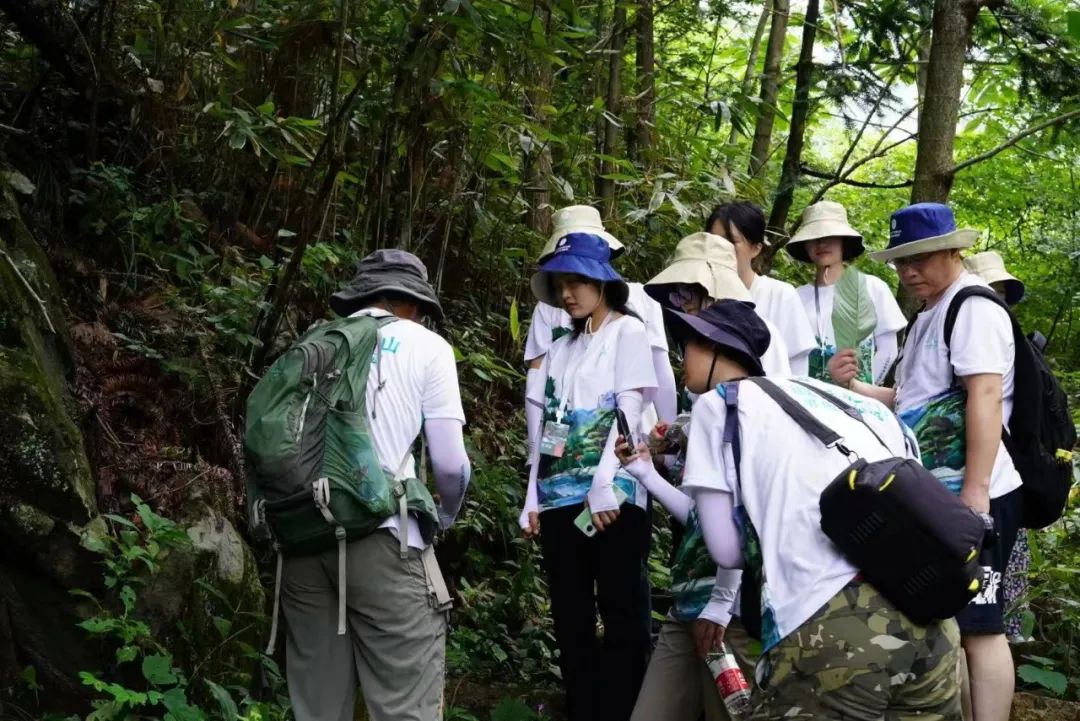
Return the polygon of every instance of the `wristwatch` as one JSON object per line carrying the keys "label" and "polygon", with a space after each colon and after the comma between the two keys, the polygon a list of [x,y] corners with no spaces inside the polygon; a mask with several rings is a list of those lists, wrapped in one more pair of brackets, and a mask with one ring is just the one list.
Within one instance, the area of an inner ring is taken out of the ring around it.
{"label": "wristwatch", "polygon": [[980,519],[983,524],[984,530],[984,542],[991,540],[996,538],[996,531],[994,519],[990,514],[972,509],[972,512]]}

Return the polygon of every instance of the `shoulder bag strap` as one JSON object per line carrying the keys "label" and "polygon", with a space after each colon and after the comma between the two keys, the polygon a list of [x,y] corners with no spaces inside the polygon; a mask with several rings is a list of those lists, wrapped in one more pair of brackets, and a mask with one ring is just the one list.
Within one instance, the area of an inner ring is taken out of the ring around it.
{"label": "shoulder bag strap", "polygon": [[[840,435],[817,419],[803,406],[793,399],[777,385],[763,377],[751,377],[746,380],[754,384],[773,400],[788,415],[801,427],[816,438],[827,447],[840,447],[843,439]],[[846,456],[851,453],[846,450],[842,449]]]}
{"label": "shoulder bag strap", "polygon": [[865,419],[862,414],[858,409],[839,398],[811,384],[792,378],[792,382],[805,388],[811,391],[839,409],[853,419],[859,422],[867,428],[875,438],[887,451],[892,452],[889,447],[875,430]]}

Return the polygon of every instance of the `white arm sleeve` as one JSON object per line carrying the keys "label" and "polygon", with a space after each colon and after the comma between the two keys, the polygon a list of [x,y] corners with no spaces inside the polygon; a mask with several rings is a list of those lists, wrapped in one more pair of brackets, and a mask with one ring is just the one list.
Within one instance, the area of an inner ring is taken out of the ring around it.
{"label": "white arm sleeve", "polygon": [[897,332],[890,331],[874,336],[875,350],[872,365],[872,377],[874,385],[881,385],[889,369],[898,356]]}
{"label": "white arm sleeve", "polygon": [[649,493],[655,497],[681,525],[685,525],[693,505],[692,499],[680,490],[661,477],[654,467],[653,463],[639,458],[628,465],[624,466],[625,470],[632,475],[645,486]]}
{"label": "white arm sleeve", "polygon": [[702,528],[703,536],[710,553],[719,566],[726,569],[737,569],[743,566],[742,552],[733,515],[733,497],[730,492],[702,489],[696,493],[697,510]]}
{"label": "white arm sleeve", "polygon": [[542,401],[537,401],[543,397],[546,374],[542,368],[532,368],[527,371],[525,401],[525,416],[527,428],[528,446],[527,458],[531,460],[533,450],[539,442],[543,417],[543,408]]}
{"label": "white arm sleeve", "polygon": [[524,506],[519,518],[519,526],[524,529],[529,527],[529,515],[530,513],[539,511],[538,502],[538,492],[537,488],[540,452],[539,449],[539,441],[530,449],[529,464],[529,478]]}
{"label": "white arm sleeve", "polygon": [[[613,424],[599,463],[594,474],[590,490],[586,496],[591,512],[609,511],[619,509],[614,491],[614,477],[621,465],[614,451],[615,441],[619,434],[617,424]],[[623,412],[631,429],[639,428],[643,397],[641,390],[629,390],[618,393],[616,404]]]}
{"label": "white arm sleeve", "polygon": [[464,446],[462,424],[455,419],[431,419],[425,422],[425,435],[432,464],[435,486],[440,499],[439,515],[441,528],[446,529],[452,524],[462,505],[471,477],[471,465]]}
{"label": "white arm sleeve", "polygon": [[699,617],[725,627],[729,625],[733,612],[741,582],[741,570],[717,568],[716,581],[708,602],[699,615]]}
{"label": "white arm sleeve", "polygon": [[677,415],[677,391],[674,373],[671,367],[669,355],[667,349],[652,348],[653,365],[657,380],[657,387],[653,401],[659,420],[666,423],[673,421]]}

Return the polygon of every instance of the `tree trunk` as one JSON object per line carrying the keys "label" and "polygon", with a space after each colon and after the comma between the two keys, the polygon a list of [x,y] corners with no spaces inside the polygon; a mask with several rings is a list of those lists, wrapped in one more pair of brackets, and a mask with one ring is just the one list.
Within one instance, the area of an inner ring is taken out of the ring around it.
{"label": "tree trunk", "polygon": [[925,99],[927,76],[927,70],[929,66],[932,37],[931,29],[933,20],[932,12],[933,8],[923,2],[920,6],[920,18],[922,30],[917,47],[917,59],[918,63],[916,73],[917,102],[920,107]]}
{"label": "tree trunk", "polygon": [[[753,89],[757,68],[757,63],[759,58],[762,38],[772,10],[773,0],[765,0],[750,46],[746,69],[742,83],[742,91],[744,96],[749,96]],[[728,141],[729,145],[734,144],[737,136],[736,128],[733,124]]]}
{"label": "tree trunk", "polygon": [[926,70],[925,93],[919,119],[916,166],[911,198],[913,203],[926,201],[947,202],[953,179],[953,154],[963,83],[964,67],[973,25],[981,4],[976,0],[935,0],[933,21],[933,33],[928,64]]}
{"label": "tree trunk", "polygon": [[[655,56],[653,0],[639,0],[637,15],[636,54],[637,85],[638,99],[635,121],[635,130],[632,136],[635,142],[636,150],[647,167],[651,166],[653,151],[656,89],[655,76]],[[628,156],[633,156],[628,146]]]}
{"label": "tree trunk", "polygon": [[[527,155],[531,160],[527,194],[529,199],[528,224],[531,229],[542,236],[547,236],[551,231],[552,208],[551,203],[550,180],[552,169],[552,159],[550,150],[546,142],[530,149]],[[545,55],[535,63],[536,79],[529,89],[527,96],[529,112],[535,123],[546,129],[550,129],[551,120],[544,109],[550,102],[553,80],[551,61]],[[535,0],[534,11],[545,28],[545,37],[550,38],[552,18],[551,10],[547,0]]]}
{"label": "tree trunk", "polygon": [[789,0],[774,0],[772,12],[772,21],[766,53],[764,69],[762,77],[757,121],[754,134],[748,173],[752,178],[758,176],[765,166],[770,146],[778,96],[780,73],[789,14]]}
{"label": "tree trunk", "polygon": [[[621,86],[620,79],[622,58],[625,41],[626,7],[619,0],[615,0],[611,30],[608,82],[605,105],[606,115],[603,121],[604,128],[602,154],[611,158],[615,155],[619,128],[615,121],[620,117],[621,103]],[[614,211],[615,182],[599,176],[597,182],[597,190],[603,204],[603,217],[610,217]],[[601,176],[614,174],[617,170],[613,160],[603,159],[601,166]]]}
{"label": "tree trunk", "polygon": [[768,226],[771,233],[772,244],[763,262],[767,263],[786,238],[787,219],[793,202],[794,192],[800,177],[801,157],[809,112],[810,92],[813,82],[813,53],[819,16],[819,0],[808,0],[803,27],[802,41],[796,75],[796,81],[787,148],[778,189],[769,218]]}

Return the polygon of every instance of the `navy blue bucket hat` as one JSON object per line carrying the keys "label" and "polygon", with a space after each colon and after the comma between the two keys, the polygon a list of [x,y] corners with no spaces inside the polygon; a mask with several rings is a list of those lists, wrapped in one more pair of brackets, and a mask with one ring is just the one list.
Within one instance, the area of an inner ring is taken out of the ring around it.
{"label": "navy blue bucket hat", "polygon": [[603,237],[589,233],[570,233],[557,240],[554,252],[541,263],[538,270],[532,277],[530,286],[537,299],[552,306],[560,305],[554,286],[554,273],[578,275],[598,282],[615,292],[607,296],[609,304],[615,306],[625,304],[629,291],[626,283],[610,264],[611,248]]}
{"label": "navy blue bucket hat", "polygon": [[690,340],[697,338],[719,345],[741,361],[752,376],[765,376],[760,359],[770,346],[771,336],[767,326],[754,309],[753,304],[725,298],[716,302],[694,315],[664,308],[665,322],[670,333],[681,346]]}
{"label": "navy blue bucket hat", "polygon": [[883,250],[871,253],[870,258],[881,263],[915,255],[950,249],[962,249],[971,247],[978,238],[978,232],[971,229],[958,229],[952,209],[946,205],[938,203],[917,203],[896,211],[891,216],[889,245]]}

